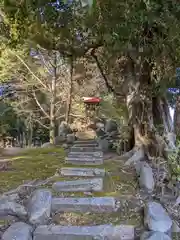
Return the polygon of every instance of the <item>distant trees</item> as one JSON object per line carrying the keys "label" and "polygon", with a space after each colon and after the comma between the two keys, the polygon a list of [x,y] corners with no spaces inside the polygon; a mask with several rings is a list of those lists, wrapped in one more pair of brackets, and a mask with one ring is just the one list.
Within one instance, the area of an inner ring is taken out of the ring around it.
{"label": "distant trees", "polygon": [[68,94],[68,90],[70,78],[70,68],[67,61],[56,51],[49,51],[37,49],[35,50],[30,50],[29,55],[24,53],[24,49],[20,50],[5,50],[6,59],[2,54],[1,61],[1,70],[2,68],[1,77],[5,80],[10,81],[14,89],[12,105],[18,115],[26,119],[28,122],[37,123],[44,128],[49,129],[49,134],[50,140],[53,144],[56,133],[57,120],[65,118],[64,108],[66,108],[66,99]]}

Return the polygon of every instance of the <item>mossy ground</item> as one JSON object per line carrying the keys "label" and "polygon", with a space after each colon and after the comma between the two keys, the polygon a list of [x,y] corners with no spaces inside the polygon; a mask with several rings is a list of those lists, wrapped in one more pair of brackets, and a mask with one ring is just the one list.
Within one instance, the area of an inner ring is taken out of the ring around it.
{"label": "mossy ground", "polygon": [[[57,170],[58,169],[62,166],[64,162],[64,158],[65,154],[63,149],[59,148],[49,148],[45,149],[41,148],[37,148],[33,149],[29,149],[25,151],[23,151],[21,155],[15,156],[9,156],[8,159],[11,161],[8,163],[9,167],[7,169],[0,171],[0,193],[13,189],[17,187],[25,182],[37,179],[41,179],[42,180],[54,175]],[[7,156],[5,157],[7,160]]]}

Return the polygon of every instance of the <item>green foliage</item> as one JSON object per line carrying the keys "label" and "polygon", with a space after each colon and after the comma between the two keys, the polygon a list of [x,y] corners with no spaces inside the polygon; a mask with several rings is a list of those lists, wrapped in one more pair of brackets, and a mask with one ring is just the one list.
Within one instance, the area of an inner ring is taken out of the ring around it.
{"label": "green foliage", "polygon": [[102,117],[115,120],[118,125],[119,135],[119,139],[113,142],[113,146],[117,151],[119,154],[122,149],[120,149],[123,143],[129,140],[130,128],[129,130],[128,121],[128,114],[126,106],[122,104],[121,105],[116,102],[112,94],[109,94],[102,97],[102,101],[100,107],[100,116],[102,116]]}
{"label": "green foliage", "polygon": [[171,171],[172,176],[175,176],[179,181],[180,179],[180,141],[178,141],[177,146],[175,151],[169,153],[168,157],[168,161]]}
{"label": "green foliage", "polygon": [[[37,43],[48,49],[60,49],[60,46],[64,48],[71,47],[73,41],[76,47],[92,40],[97,42],[101,39],[101,43],[105,46],[119,52],[131,45],[140,48],[146,45],[150,46],[154,56],[158,57],[160,53],[168,54],[178,50],[179,36],[180,32],[179,27],[179,16],[180,10],[178,1],[166,1],[158,0],[144,1],[140,0],[136,1],[131,0],[127,1],[114,1],[110,0],[100,1],[73,1],[73,4],[60,6],[55,0],[33,1],[15,1],[1,0],[4,13],[8,22],[12,39],[16,42],[28,39]],[[78,41],[77,34],[80,34],[81,40]],[[87,9],[88,5],[91,9],[90,13]],[[59,10],[64,8],[64,12]]]}
{"label": "green foliage", "polygon": [[27,70],[23,64],[18,60],[17,56],[21,56],[23,60],[24,59],[27,58],[27,57],[29,53],[29,49],[27,45],[17,45],[15,49],[12,49],[5,44],[3,43],[1,43],[0,48],[0,81],[3,82],[8,82],[13,80],[15,81],[16,79],[26,75],[27,78],[28,74]]}
{"label": "green foliage", "polygon": [[177,94],[172,93],[168,91],[167,94],[167,98],[170,105],[170,106],[174,108],[176,103]]}
{"label": "green foliage", "polygon": [[10,34],[9,38],[9,42],[11,46],[15,46],[18,44],[22,44],[27,41],[32,43],[38,44],[46,49],[53,50],[58,50],[66,54],[70,55],[74,52],[72,44],[77,47],[81,44],[81,40],[76,37],[78,32],[82,32],[87,30],[81,25],[86,19],[86,15],[84,14],[84,10],[87,14],[87,9],[88,5],[92,5],[90,1],[83,7],[80,1],[74,1],[70,4],[63,3],[63,1],[58,2],[54,0],[32,1],[22,1],[18,2],[5,0],[0,2],[2,2],[1,6],[6,19],[6,23],[8,26]]}
{"label": "green foliage", "polygon": [[11,136],[16,137],[17,133],[17,124],[18,118],[12,107],[7,103],[1,100],[0,103],[0,136],[4,136],[3,137],[7,136]]}
{"label": "green foliage", "polygon": [[44,129],[41,125],[40,127],[39,124],[34,123],[33,126],[33,132],[32,141],[35,142],[36,142],[36,140],[40,141],[40,142],[44,143],[49,141],[49,130],[45,128]]}
{"label": "green foliage", "polygon": [[104,96],[103,95],[102,100],[100,106],[100,110],[99,112],[100,116],[107,118],[116,120],[120,125],[124,124],[127,120],[127,111],[126,106],[122,105],[119,106],[115,101],[115,100],[112,94],[109,94]]}

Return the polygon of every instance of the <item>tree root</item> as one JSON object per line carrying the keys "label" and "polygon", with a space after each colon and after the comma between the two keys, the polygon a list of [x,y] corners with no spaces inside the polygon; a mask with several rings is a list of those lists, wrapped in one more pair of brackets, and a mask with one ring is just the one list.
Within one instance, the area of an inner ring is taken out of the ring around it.
{"label": "tree root", "polygon": [[131,164],[139,161],[143,159],[144,159],[145,155],[144,148],[142,147],[134,147],[133,149],[128,152],[113,159],[110,159],[116,162],[120,162],[120,160],[126,161],[125,162],[125,166],[127,166],[131,165]]}
{"label": "tree root", "polygon": [[132,157],[135,151],[134,147],[133,149],[127,152],[122,155],[120,155],[120,159],[125,160],[127,160]]}
{"label": "tree root", "polygon": [[125,162],[125,166],[128,166],[132,164],[142,160],[145,156],[145,153],[143,147],[138,147],[140,148],[134,148],[133,151],[133,155]]}
{"label": "tree root", "polygon": [[113,157],[110,158],[108,157],[109,158],[104,160],[110,160],[115,162],[119,162],[123,160],[124,161],[128,160],[131,156],[132,158],[132,156],[134,153],[134,149],[131,150],[127,152],[122,155],[120,155]]}

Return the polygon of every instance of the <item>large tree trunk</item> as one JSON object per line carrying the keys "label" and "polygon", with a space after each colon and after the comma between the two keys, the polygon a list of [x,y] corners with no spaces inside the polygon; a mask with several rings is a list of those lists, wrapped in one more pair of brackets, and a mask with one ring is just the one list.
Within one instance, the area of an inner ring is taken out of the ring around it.
{"label": "large tree trunk", "polygon": [[[154,99],[152,92],[151,65],[147,60],[142,60],[140,64],[137,65],[132,59],[129,59],[128,64],[126,77],[128,83],[128,87],[126,99],[129,116],[129,124],[133,127],[134,131],[134,148],[129,152],[124,155],[127,160],[126,164],[128,165],[139,160],[144,159],[148,159],[152,158],[155,159],[158,157],[167,157],[166,152],[166,148],[175,148],[172,121],[171,117],[169,112],[168,103],[165,97]],[[162,124],[163,127],[162,136],[155,127],[155,123]],[[156,104],[156,108],[154,108],[154,104]]]}
{"label": "large tree trunk", "polygon": [[141,63],[137,65],[132,61],[134,60],[129,59],[127,71],[128,71],[127,77],[128,81],[127,102],[127,106],[129,114],[129,124],[133,125],[134,133],[134,137],[135,143],[134,147],[126,156],[128,159],[127,164],[141,159],[147,157],[147,158],[151,157],[164,156],[164,146],[162,138],[156,133],[153,120],[153,103],[152,92],[151,71],[151,67],[150,63],[146,60],[142,59]]}
{"label": "large tree trunk", "polygon": [[148,140],[152,132],[153,128],[153,123],[152,102],[151,76],[151,70],[148,62],[144,60],[138,72],[139,72],[139,76],[138,77],[135,73],[135,68],[132,61],[130,63],[130,67],[131,75],[129,79],[129,90],[127,96],[127,104],[129,115],[129,121],[132,125],[134,129],[135,141],[135,146],[139,146],[146,145],[148,144]]}

